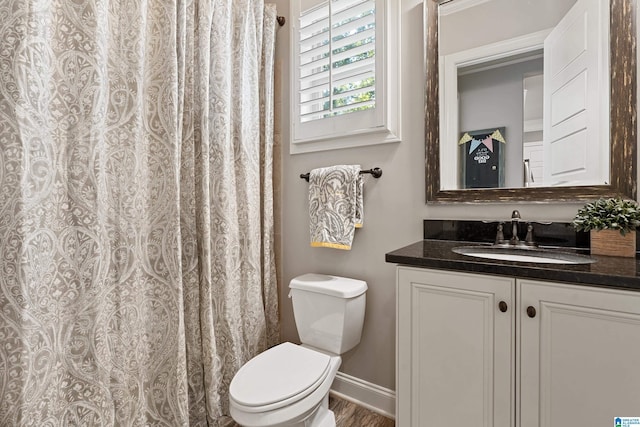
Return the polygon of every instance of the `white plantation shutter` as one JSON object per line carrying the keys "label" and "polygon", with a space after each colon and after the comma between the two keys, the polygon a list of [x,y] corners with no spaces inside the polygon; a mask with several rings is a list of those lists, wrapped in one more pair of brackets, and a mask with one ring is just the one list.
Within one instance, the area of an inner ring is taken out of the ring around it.
{"label": "white plantation shutter", "polygon": [[[386,104],[387,58],[397,58],[397,49],[390,55],[385,50],[387,21],[386,14],[390,5],[398,2],[386,0],[294,0],[291,4],[294,21],[292,28],[292,68],[291,93],[292,153],[368,144],[363,141],[363,134],[380,133],[372,143],[388,142],[399,138],[388,127],[388,112],[392,109]],[[358,138],[357,144],[337,143],[338,138],[342,141],[351,138]],[[396,117],[399,106],[394,105]],[[393,94],[396,101],[397,89]],[[393,116],[394,127],[397,119]],[[394,16],[398,16],[394,6]]]}
{"label": "white plantation shutter", "polygon": [[309,10],[303,11],[300,17],[299,37],[300,79],[299,95],[300,121],[305,122],[375,107],[375,0],[333,0],[324,2]]}
{"label": "white plantation shutter", "polygon": [[330,34],[330,6],[329,1],[325,1],[313,9],[305,11],[300,17],[299,44],[299,114],[303,117],[302,121],[310,120],[324,117],[325,111],[329,112],[331,74],[330,69],[331,53]]}

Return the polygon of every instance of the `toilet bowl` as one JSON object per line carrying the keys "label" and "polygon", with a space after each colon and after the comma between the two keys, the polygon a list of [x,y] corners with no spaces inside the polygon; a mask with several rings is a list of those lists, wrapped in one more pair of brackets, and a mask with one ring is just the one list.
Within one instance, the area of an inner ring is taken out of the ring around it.
{"label": "toilet bowl", "polygon": [[335,426],[335,421],[331,421],[333,415],[328,408],[328,393],[341,362],[340,356],[332,356],[291,343],[285,342],[262,353],[244,365],[234,378],[230,387],[230,405],[231,415],[238,424],[248,427],[294,426],[314,426],[330,427]]}
{"label": "toilet bowl", "polygon": [[334,276],[308,274],[292,279],[290,286],[296,324],[303,344],[299,345],[286,342],[269,349],[250,360],[234,376],[229,389],[231,417],[239,424],[246,427],[335,427],[335,416],[328,408],[328,394],[341,362],[340,355],[359,344],[364,317],[366,282]]}

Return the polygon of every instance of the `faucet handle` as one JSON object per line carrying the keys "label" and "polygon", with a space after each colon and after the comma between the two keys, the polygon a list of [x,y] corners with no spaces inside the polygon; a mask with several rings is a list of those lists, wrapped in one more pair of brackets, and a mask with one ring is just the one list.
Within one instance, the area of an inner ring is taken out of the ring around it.
{"label": "faucet handle", "polygon": [[505,243],[504,233],[503,232],[504,222],[500,221],[498,224],[495,242],[496,245],[503,244]]}
{"label": "faucet handle", "polygon": [[526,245],[530,245],[532,246],[536,244],[533,241],[533,226],[531,223],[527,223],[527,233],[525,239],[525,243]]}
{"label": "faucet handle", "polygon": [[[532,222],[527,222],[527,233],[525,239],[525,244],[528,246],[538,247],[538,243],[534,242],[533,235],[533,227]],[[539,223],[542,224],[551,224],[549,223]]]}

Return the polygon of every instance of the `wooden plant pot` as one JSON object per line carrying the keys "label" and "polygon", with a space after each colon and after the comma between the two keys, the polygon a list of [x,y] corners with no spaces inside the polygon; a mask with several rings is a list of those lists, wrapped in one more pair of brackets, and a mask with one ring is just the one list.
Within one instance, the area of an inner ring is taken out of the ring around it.
{"label": "wooden plant pot", "polygon": [[623,237],[618,230],[610,230],[590,230],[591,250],[591,254],[596,255],[600,255],[624,257],[635,257],[636,253],[636,231],[627,232]]}

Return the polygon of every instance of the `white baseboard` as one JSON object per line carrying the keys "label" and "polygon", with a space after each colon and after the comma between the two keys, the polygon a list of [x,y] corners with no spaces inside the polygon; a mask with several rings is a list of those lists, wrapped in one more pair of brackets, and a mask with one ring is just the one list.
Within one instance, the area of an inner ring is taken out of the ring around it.
{"label": "white baseboard", "polygon": [[357,404],[370,410],[392,419],[395,419],[395,405],[396,393],[392,390],[379,386],[341,372],[337,372],[336,378],[335,378],[330,392],[337,397]]}

